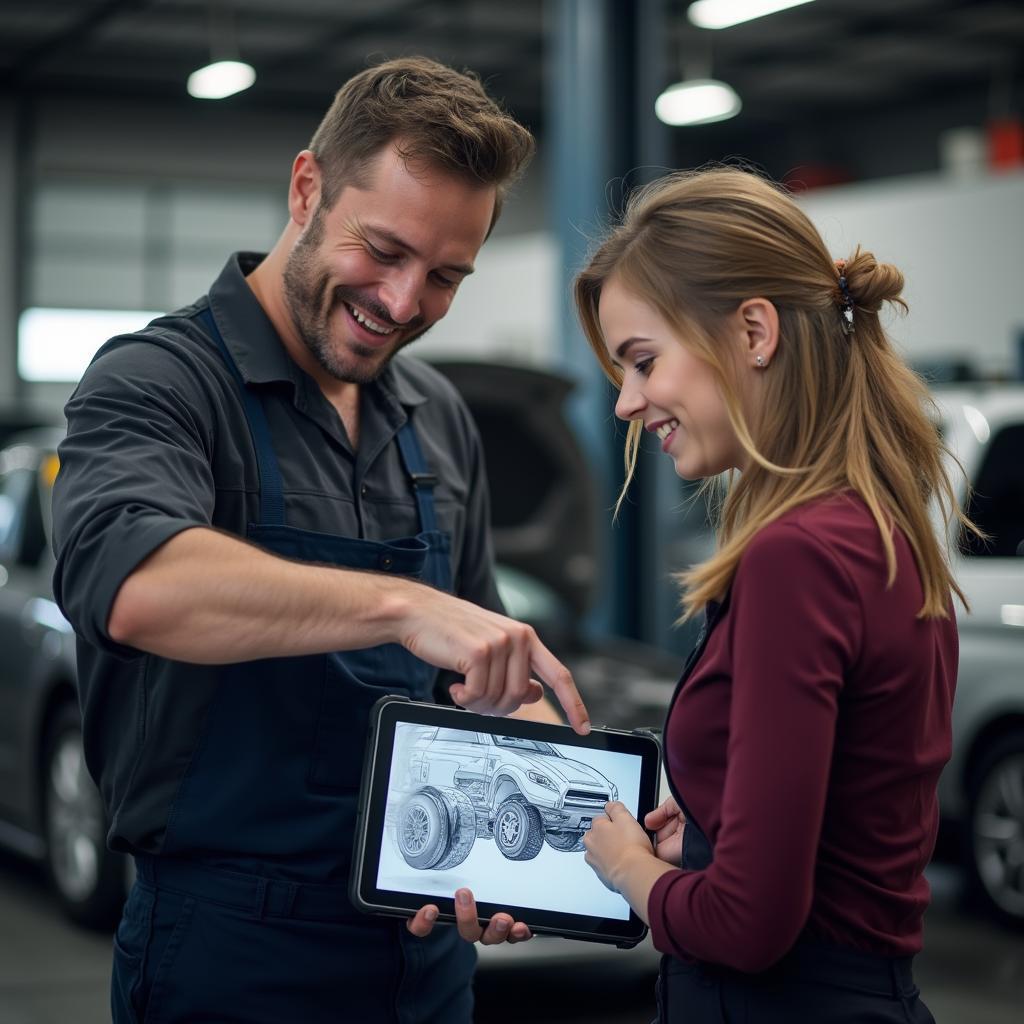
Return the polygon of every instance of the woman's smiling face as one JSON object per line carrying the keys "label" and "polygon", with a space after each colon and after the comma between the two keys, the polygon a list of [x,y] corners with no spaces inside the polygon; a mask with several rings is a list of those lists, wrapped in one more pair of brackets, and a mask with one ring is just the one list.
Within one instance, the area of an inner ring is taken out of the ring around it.
{"label": "woman's smiling face", "polygon": [[598,311],[604,342],[610,358],[622,370],[622,384],[614,413],[623,420],[640,420],[647,431],[657,434],[663,451],[673,459],[676,473],[684,479],[693,480],[713,476],[730,469],[743,468],[747,456],[732,427],[718,381],[710,365],[695,354],[655,309],[634,295],[613,275],[602,287]]}

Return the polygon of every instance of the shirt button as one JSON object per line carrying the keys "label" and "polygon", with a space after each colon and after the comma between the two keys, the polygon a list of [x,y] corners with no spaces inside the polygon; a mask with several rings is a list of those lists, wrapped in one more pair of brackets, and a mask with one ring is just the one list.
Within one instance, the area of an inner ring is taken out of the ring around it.
{"label": "shirt button", "polygon": [[392,557],[388,555],[382,555],[380,562],[381,566],[385,569],[389,569],[392,565],[393,561]]}
{"label": "shirt button", "polygon": [[366,496],[368,492],[368,488],[365,484],[360,487],[360,493],[362,497]]}

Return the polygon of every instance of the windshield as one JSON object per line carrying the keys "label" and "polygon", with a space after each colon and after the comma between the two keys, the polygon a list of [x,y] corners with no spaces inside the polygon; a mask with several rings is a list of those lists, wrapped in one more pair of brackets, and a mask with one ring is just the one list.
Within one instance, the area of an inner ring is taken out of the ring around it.
{"label": "windshield", "polygon": [[501,746],[527,750],[547,755],[559,757],[563,757],[554,747],[547,743],[513,736],[503,736],[495,735],[493,738],[496,745]]}

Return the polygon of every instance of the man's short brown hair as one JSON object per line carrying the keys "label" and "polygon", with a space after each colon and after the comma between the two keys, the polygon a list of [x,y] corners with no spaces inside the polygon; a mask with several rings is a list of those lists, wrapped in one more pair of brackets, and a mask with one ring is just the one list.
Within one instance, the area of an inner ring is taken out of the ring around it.
{"label": "man's short brown hair", "polygon": [[506,191],[522,172],[535,151],[533,135],[488,96],[474,72],[460,72],[422,56],[387,61],[358,73],[341,87],[309,144],[322,173],[321,202],[329,210],[346,184],[364,185],[366,165],[386,144],[396,143],[407,164],[422,163],[482,186],[496,186],[496,199],[492,225],[497,220]]}

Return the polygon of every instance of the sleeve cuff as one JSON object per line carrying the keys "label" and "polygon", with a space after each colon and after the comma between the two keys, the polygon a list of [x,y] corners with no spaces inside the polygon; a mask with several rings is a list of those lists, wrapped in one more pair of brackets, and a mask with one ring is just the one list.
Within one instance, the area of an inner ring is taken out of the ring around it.
{"label": "sleeve cuff", "polygon": [[94,568],[84,573],[70,573],[76,584],[70,591],[60,585],[68,567],[59,562],[55,576],[55,591],[58,603],[83,640],[103,651],[123,659],[137,657],[140,652],[134,648],[115,643],[109,636],[108,623],[114,600],[125,579],[150,555],[174,536],[187,529],[199,527],[210,528],[208,523],[164,517],[151,514],[130,517],[131,523],[122,520],[118,527],[100,528],[92,539],[80,538],[74,558]]}

